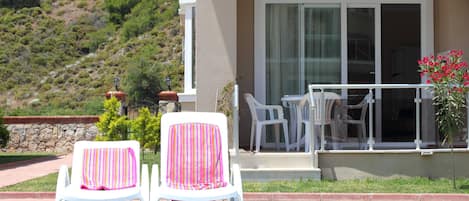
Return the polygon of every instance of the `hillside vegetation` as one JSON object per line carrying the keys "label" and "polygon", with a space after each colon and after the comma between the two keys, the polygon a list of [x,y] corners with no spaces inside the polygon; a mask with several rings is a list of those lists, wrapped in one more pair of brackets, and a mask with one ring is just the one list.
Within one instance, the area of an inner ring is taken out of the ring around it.
{"label": "hillside vegetation", "polygon": [[[102,103],[105,92],[114,89],[114,77],[120,77],[122,89],[130,95],[129,99],[132,104],[155,104],[157,92],[162,89],[164,78],[168,75],[172,80],[173,89],[181,89],[183,74],[183,67],[181,63],[182,43],[182,33],[179,20],[177,0],[38,0],[36,5],[0,5],[0,87],[0,106],[9,115],[49,115],[72,114],[97,114],[102,112]],[[21,4],[21,0],[15,2]]]}

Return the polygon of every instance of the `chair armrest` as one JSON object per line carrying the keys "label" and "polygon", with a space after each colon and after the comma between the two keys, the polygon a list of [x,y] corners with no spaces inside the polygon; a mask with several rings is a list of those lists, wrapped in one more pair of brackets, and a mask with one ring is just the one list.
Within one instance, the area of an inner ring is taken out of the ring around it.
{"label": "chair armrest", "polygon": [[362,105],[348,105],[344,106],[346,109],[361,109],[362,107]]}
{"label": "chair armrest", "polygon": [[141,175],[141,187],[140,185],[142,197],[142,201],[148,201],[150,196],[149,193],[149,179],[148,166],[147,164],[143,164],[142,166]]}
{"label": "chair armrest", "polygon": [[56,194],[56,200],[61,200],[63,194],[67,186],[70,185],[70,180],[68,171],[68,167],[66,165],[62,165],[59,170],[58,179],[57,177]]}
{"label": "chair armrest", "polygon": [[242,182],[241,178],[240,169],[238,164],[233,164],[232,167],[232,175],[233,185],[236,189],[239,197],[239,200],[242,201],[243,199],[243,195]]}
{"label": "chair armrest", "polygon": [[156,200],[155,201],[159,199],[159,185],[160,187],[159,180],[159,169],[158,164],[153,164],[152,168],[151,177],[150,187],[151,191],[150,196],[150,200],[152,201]]}
{"label": "chair armrest", "polygon": [[268,109],[282,110],[282,106],[278,105],[260,105],[255,107],[257,108],[255,109],[259,109],[270,110]]}
{"label": "chair armrest", "polygon": [[[273,114],[270,115],[273,115],[274,110],[276,110],[278,114],[278,119],[283,119],[284,115],[283,113],[283,109],[282,106],[278,105],[259,105],[255,108],[257,109],[268,110]],[[274,119],[276,118],[273,118],[270,120]]]}

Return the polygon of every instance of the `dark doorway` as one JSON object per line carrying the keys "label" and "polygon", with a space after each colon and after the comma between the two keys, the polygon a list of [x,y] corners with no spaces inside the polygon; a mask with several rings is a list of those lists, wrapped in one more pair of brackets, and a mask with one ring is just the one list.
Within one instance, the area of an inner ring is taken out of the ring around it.
{"label": "dark doorway", "polygon": [[[420,83],[417,61],[421,56],[421,9],[419,4],[384,4],[381,6],[382,20],[382,71],[381,75],[383,84],[415,84]],[[415,96],[415,90],[411,89],[395,89],[391,90],[382,90],[382,140],[389,142],[407,142],[412,141],[415,137],[415,113],[416,113],[414,100]]]}

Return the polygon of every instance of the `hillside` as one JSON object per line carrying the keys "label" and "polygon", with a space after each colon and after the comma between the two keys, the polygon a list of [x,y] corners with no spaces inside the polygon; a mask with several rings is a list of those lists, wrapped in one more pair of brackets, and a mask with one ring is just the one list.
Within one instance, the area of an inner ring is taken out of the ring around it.
{"label": "hillside", "polygon": [[[151,80],[163,81],[166,76],[170,76],[175,89],[180,89],[183,76],[183,68],[181,63],[182,43],[182,32],[179,20],[177,0],[127,0],[129,9],[117,14],[106,0],[41,0],[38,7],[5,6],[0,8],[0,58],[0,107],[10,115],[91,114],[100,113],[104,92],[113,89],[113,79],[118,76],[121,80],[121,88],[127,89],[130,81],[127,77],[130,71],[143,69],[154,76]],[[152,97],[162,88],[157,82],[145,92],[148,97]],[[133,98],[134,103],[140,101]]]}

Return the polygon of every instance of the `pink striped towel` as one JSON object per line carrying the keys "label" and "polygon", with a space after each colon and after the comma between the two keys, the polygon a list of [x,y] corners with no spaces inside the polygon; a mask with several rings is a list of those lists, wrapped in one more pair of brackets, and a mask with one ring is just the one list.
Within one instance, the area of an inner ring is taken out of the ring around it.
{"label": "pink striped towel", "polygon": [[135,187],[137,182],[137,171],[135,155],[134,151],[130,148],[96,148],[94,149],[85,149],[83,155],[82,178],[81,188],[91,190],[114,190]]}
{"label": "pink striped towel", "polygon": [[186,123],[184,124],[177,124],[170,127],[168,139],[167,172],[166,180],[169,187],[178,189],[191,190],[198,190],[219,188],[227,185],[223,177],[222,144],[220,131],[217,125],[197,123]]}

